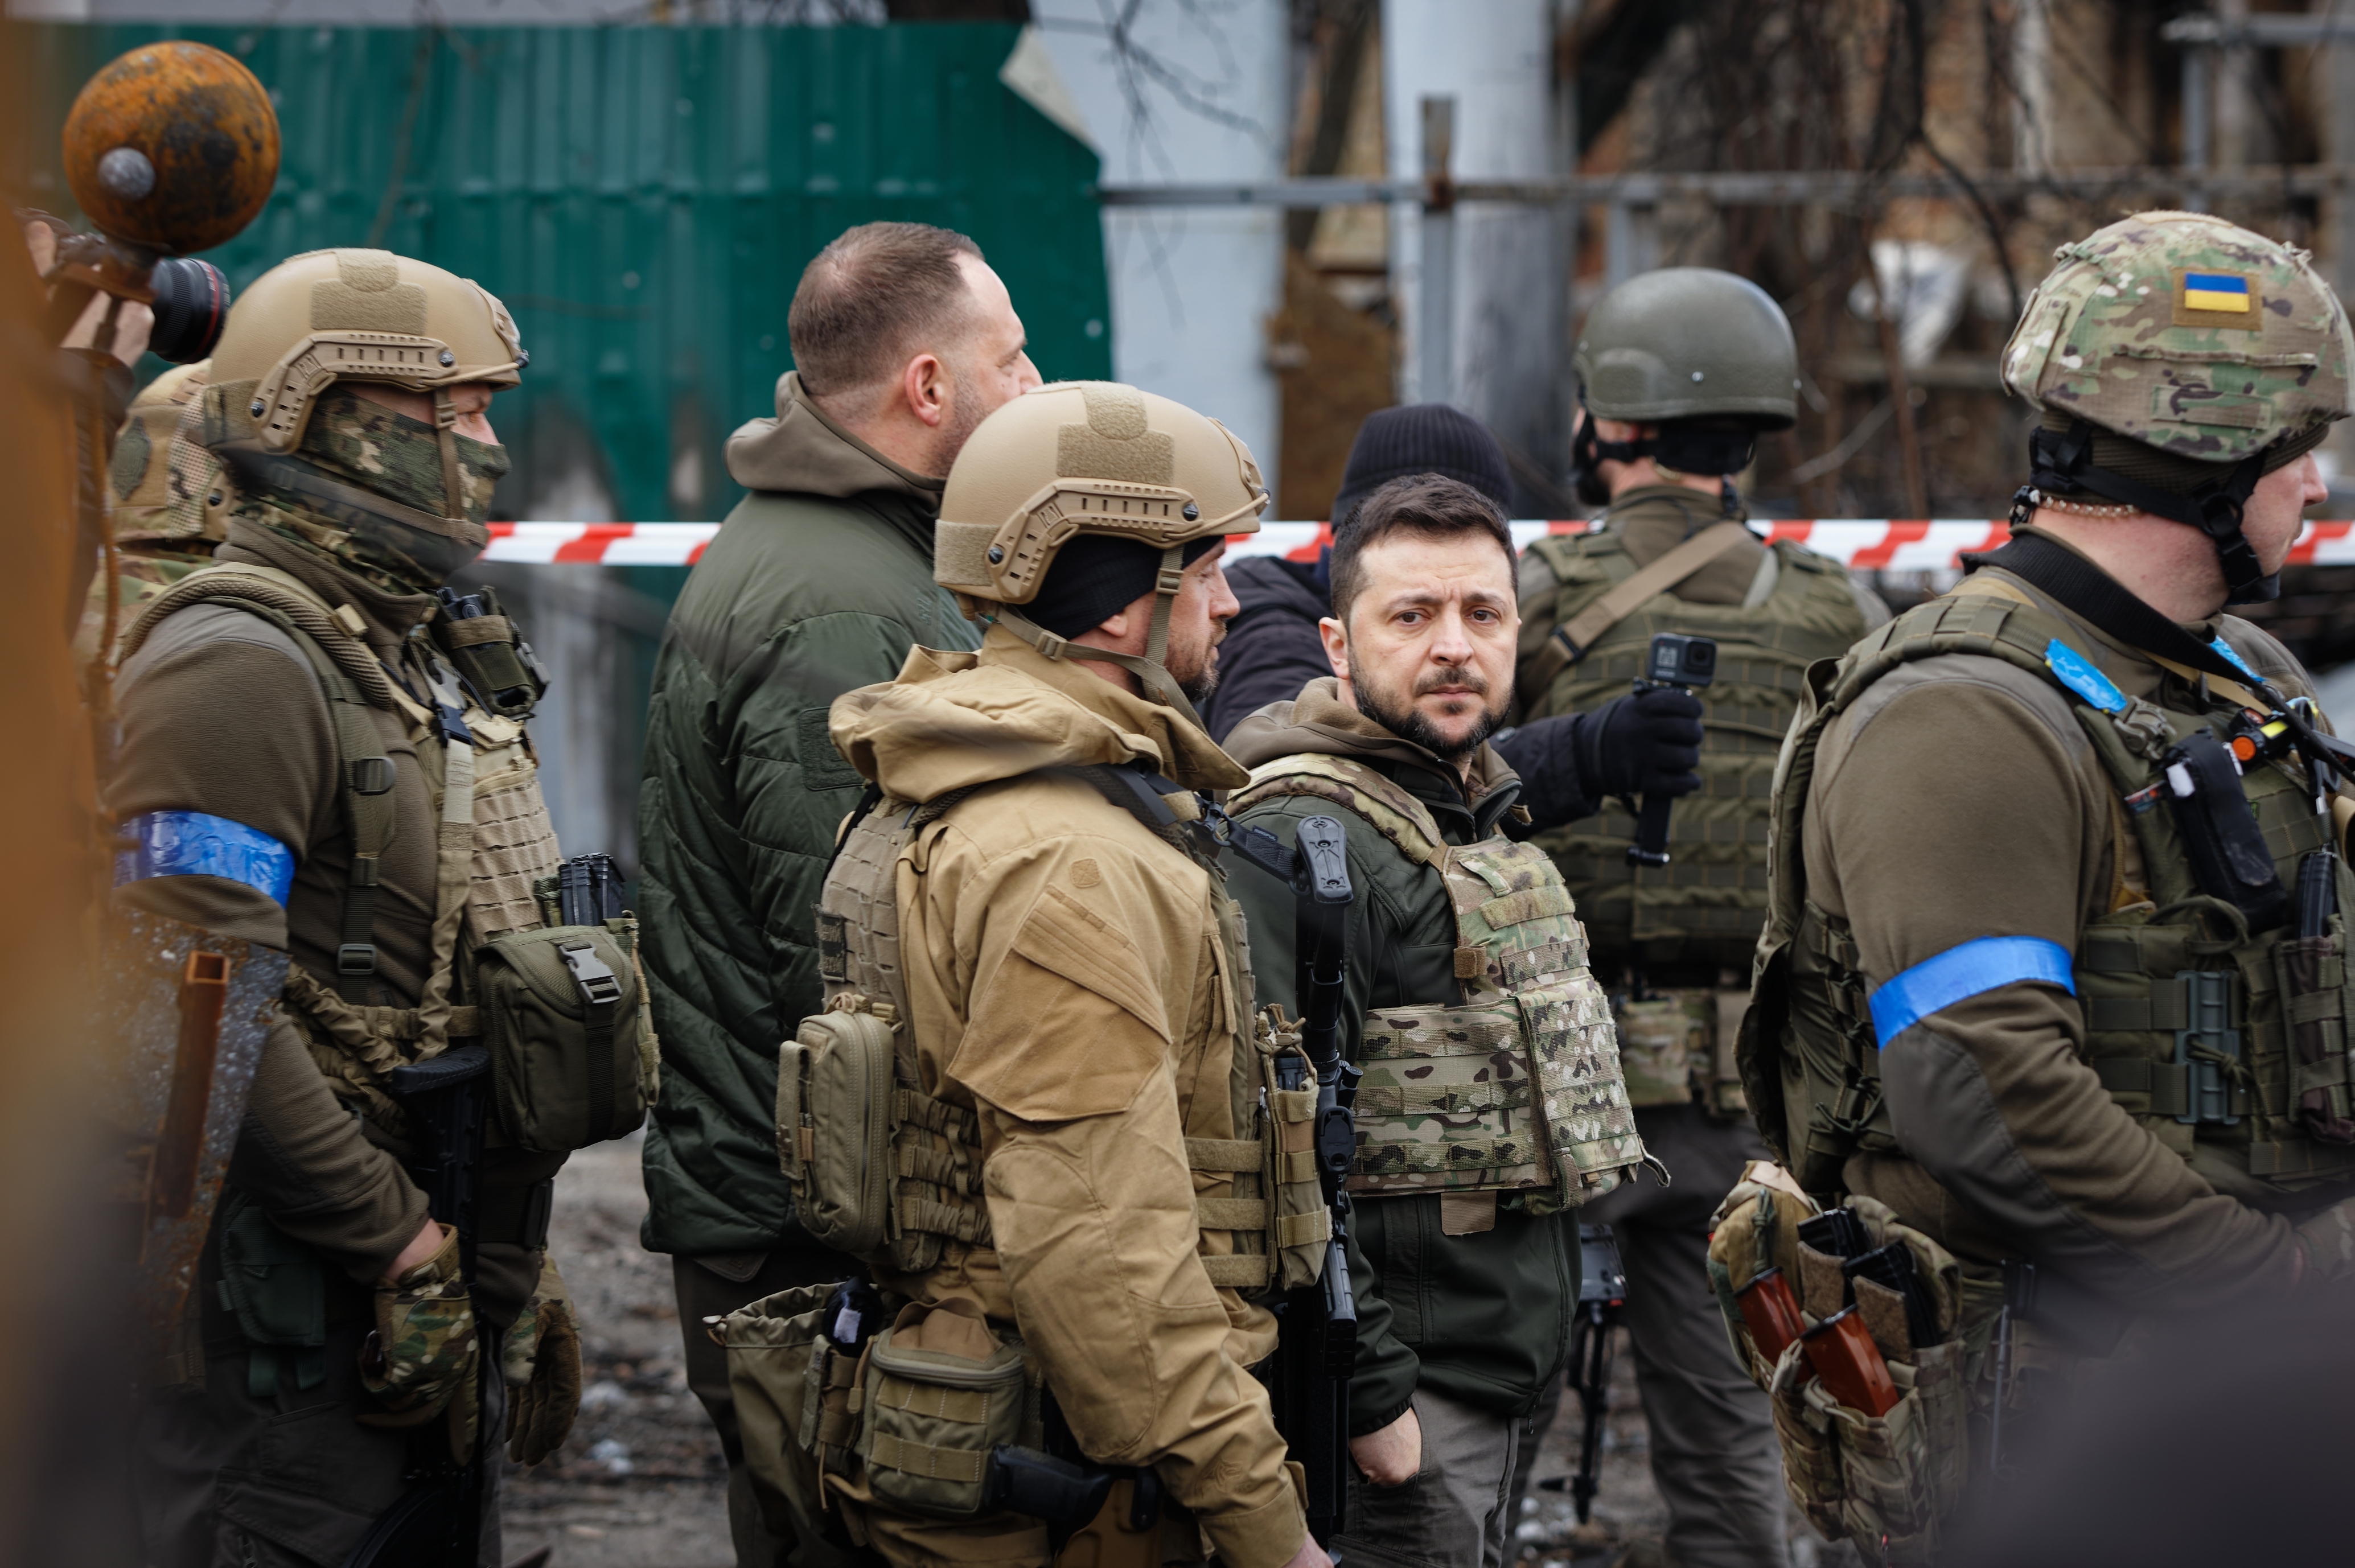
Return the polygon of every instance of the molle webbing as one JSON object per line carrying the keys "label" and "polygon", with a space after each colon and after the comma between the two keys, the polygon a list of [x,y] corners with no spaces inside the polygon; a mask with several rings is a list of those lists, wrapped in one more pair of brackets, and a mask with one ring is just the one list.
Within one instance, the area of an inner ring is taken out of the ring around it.
{"label": "molle webbing", "polygon": [[[1806,690],[1806,671],[1817,660],[1840,656],[1865,630],[1863,614],[1844,569],[1786,542],[1770,546],[1774,587],[1757,604],[1702,603],[1662,591],[1622,616],[1571,661],[1554,638],[1525,650],[1519,677],[1525,720],[1591,709],[1628,691],[1657,633],[1708,636],[1720,643],[1716,679],[1700,696],[1705,710],[1700,791],[1676,803],[1673,862],[1664,869],[1629,867],[1624,850],[1636,825],[1628,808],[1614,802],[1591,817],[1544,832],[1535,839],[1554,856],[1610,978],[1641,942],[1655,970],[1748,968],[1768,901],[1767,845],[1775,760]],[[1531,545],[1531,554],[1550,568],[1558,587],[1522,606],[1529,623],[1574,624],[1592,607],[1641,575],[1618,534],[1607,532],[1549,537]]]}
{"label": "molle webbing", "polygon": [[981,1133],[975,1111],[923,1093],[900,958],[895,867],[904,848],[971,793],[963,789],[921,805],[879,797],[856,817],[843,837],[821,891],[815,920],[827,1006],[871,1012],[892,1029],[891,1142],[895,1169],[890,1201],[889,1247],[894,1267],[915,1274],[935,1265],[947,1241],[985,1247],[992,1242],[988,1215],[981,1192]]}
{"label": "molle webbing", "polygon": [[[920,1275],[938,1264],[947,1242],[989,1248],[993,1234],[981,1185],[982,1132],[975,1109],[924,1094],[900,956],[896,869],[903,851],[972,791],[961,790],[917,806],[890,799],[871,788],[837,843],[815,917],[828,1007],[869,1011],[893,1027],[894,1083],[890,1117],[893,1182],[888,1253],[893,1269]],[[1255,1138],[1185,1139],[1188,1170],[1223,1179],[1233,1197],[1197,1196],[1197,1224],[1205,1236],[1225,1232],[1231,1251],[1203,1253],[1200,1263],[1213,1286],[1257,1291],[1275,1284],[1282,1250],[1314,1248],[1329,1237],[1329,1214],[1320,1204],[1303,1213],[1278,1212],[1273,1189],[1289,1182],[1314,1190],[1316,1176],[1311,1149],[1316,1092],[1269,1089],[1265,1104],[1274,1147]],[[1203,859],[1179,819],[1175,786],[1138,766],[1052,769],[1089,785],[1160,839]],[[1236,1051],[1252,1051],[1250,1038],[1238,1034]]]}

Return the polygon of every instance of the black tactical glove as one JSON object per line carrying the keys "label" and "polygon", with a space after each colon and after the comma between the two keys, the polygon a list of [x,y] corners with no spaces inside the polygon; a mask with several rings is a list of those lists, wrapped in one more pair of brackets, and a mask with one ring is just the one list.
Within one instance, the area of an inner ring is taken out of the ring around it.
{"label": "black tactical glove", "polygon": [[1701,787],[1697,771],[1701,742],[1703,706],[1698,697],[1677,689],[1656,689],[1617,698],[1582,716],[1578,737],[1578,761],[1582,786],[1597,797],[1687,795]]}

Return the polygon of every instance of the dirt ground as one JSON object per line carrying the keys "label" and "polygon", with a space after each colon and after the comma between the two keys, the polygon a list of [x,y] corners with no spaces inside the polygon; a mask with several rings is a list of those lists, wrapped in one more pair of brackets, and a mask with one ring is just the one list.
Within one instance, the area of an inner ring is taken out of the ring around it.
{"label": "dirt ground", "polygon": [[[577,1154],[559,1176],[551,1243],[583,1319],[585,1392],[581,1417],[563,1449],[532,1471],[508,1469],[503,1515],[509,1562],[545,1544],[553,1550],[549,1568],[732,1568],[724,1503],[724,1469],[716,1436],[686,1385],[668,1258],[645,1252],[637,1240],[645,1202],[640,1181],[638,1140],[632,1137]],[[1533,1568],[1581,1568],[1624,1562],[1630,1568],[1657,1564],[1666,1513],[1647,1471],[1646,1432],[1622,1335],[1593,1520],[1580,1528],[1568,1492],[1544,1490],[1543,1481],[1575,1474],[1580,1436],[1574,1398],[1547,1439],[1535,1472],[1538,1484],[1517,1531],[1519,1559]],[[1832,1556],[1802,1531],[1793,1543],[1792,1568],[1827,1568]]]}

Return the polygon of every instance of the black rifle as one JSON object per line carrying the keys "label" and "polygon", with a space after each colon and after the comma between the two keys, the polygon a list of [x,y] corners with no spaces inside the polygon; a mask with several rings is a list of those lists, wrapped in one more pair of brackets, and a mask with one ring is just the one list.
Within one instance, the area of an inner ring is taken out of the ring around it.
{"label": "black rifle", "polygon": [[[429,1061],[394,1069],[387,1076],[387,1089],[416,1125],[418,1157],[409,1170],[428,1197],[431,1216],[457,1231],[463,1275],[471,1292],[475,1276],[475,1207],[491,1063],[487,1046],[455,1047]],[[495,1443],[482,1391],[498,1355],[496,1337],[477,1330],[482,1369],[477,1384],[477,1429],[474,1456],[463,1466],[446,1450],[414,1466],[406,1477],[410,1488],[376,1521],[345,1562],[345,1568],[478,1568],[487,1456]],[[434,1443],[444,1429],[438,1422],[420,1430],[419,1444]]]}
{"label": "black rifle", "polygon": [[1613,1361],[1613,1331],[1622,1317],[1625,1296],[1625,1276],[1615,1240],[1607,1225],[1581,1225],[1582,1266],[1580,1298],[1573,1323],[1570,1361],[1570,1382],[1580,1402],[1582,1422],[1580,1466],[1574,1477],[1550,1477],[1538,1483],[1543,1491],[1571,1490],[1579,1523],[1588,1522],[1597,1489],[1604,1421],[1609,1410],[1609,1383]]}
{"label": "black rifle", "polygon": [[[1316,1076],[1318,1097],[1311,1147],[1333,1230],[1319,1284],[1290,1293],[1283,1306],[1275,1399],[1278,1426],[1305,1473],[1308,1529],[1320,1543],[1327,1541],[1345,1519],[1349,1457],[1348,1451],[1348,1386],[1356,1358],[1358,1317],[1345,1253],[1350,1201],[1344,1183],[1357,1149],[1352,1109],[1361,1071],[1343,1059],[1340,1047],[1347,973],[1347,915],[1353,895],[1346,862],[1346,829],[1335,817],[1316,815],[1300,822],[1291,849],[1262,827],[1232,827],[1229,843],[1240,856],[1293,888],[1295,901],[1301,1005],[1300,1050]],[[1296,1091],[1307,1076],[1299,1057],[1286,1056],[1277,1062],[1277,1087]]]}
{"label": "black rifle", "polygon": [[[1710,638],[1663,633],[1651,638],[1644,674],[1633,680],[1633,691],[1638,693],[1668,688],[1693,694],[1713,683],[1718,645]],[[1660,868],[1669,864],[1668,842],[1673,795],[1646,795],[1638,807],[1636,836],[1625,853],[1627,865]]]}

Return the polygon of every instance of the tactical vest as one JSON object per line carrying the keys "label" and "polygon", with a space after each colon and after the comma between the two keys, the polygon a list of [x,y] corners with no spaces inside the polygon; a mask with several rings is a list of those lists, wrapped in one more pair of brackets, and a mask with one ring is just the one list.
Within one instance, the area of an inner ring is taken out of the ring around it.
{"label": "tactical vest", "polygon": [[[1630,867],[1625,852],[1636,831],[1633,816],[1619,804],[1533,839],[1553,855],[1611,979],[1638,941],[1654,959],[1747,970],[1766,908],[1768,825],[1774,760],[1799,699],[1809,664],[1845,653],[1865,627],[1844,567],[1785,541],[1772,546],[1778,571],[1774,591],[1757,606],[1694,603],[1663,592],[1615,624],[1539,692],[1524,692],[1526,720],[1589,710],[1629,691],[1656,633],[1713,637],[1720,646],[1715,682],[1700,694],[1706,709],[1700,791],[1675,802],[1671,864],[1659,869]],[[1550,567],[1559,583],[1551,605],[1524,604],[1525,619],[1560,627],[1639,569],[1614,531],[1541,538],[1529,549]]]}
{"label": "tactical vest", "polygon": [[[227,604],[280,627],[312,667],[335,724],[342,792],[354,853],[342,908],[336,976],[290,966],[283,1000],[332,1090],[392,1136],[408,1136],[409,1119],[383,1087],[386,1073],[469,1041],[492,1048],[494,1139],[539,1152],[567,1152],[634,1128],[655,1092],[655,1040],[635,959],[634,918],[593,927],[559,925],[553,895],[559,852],[522,718],[491,713],[436,661],[434,699],[446,719],[403,689],[355,630],[357,612],[329,605],[298,578],[265,565],[221,562],[194,572],[148,603],[123,635],[120,656],[127,660],[167,616],[199,602]],[[415,1008],[376,1003],[374,930],[378,860],[396,832],[393,763],[383,753],[370,709],[400,713],[436,805],[438,877],[429,971]],[[488,630],[480,620],[455,623],[479,639]]]}
{"label": "tactical vest", "polygon": [[1517,1193],[1532,1212],[1579,1206],[1614,1189],[1647,1157],[1628,1104],[1608,1001],[1589,971],[1586,936],[1561,877],[1541,849],[1498,835],[1467,846],[1448,846],[1429,808],[1395,783],[1361,763],[1324,755],[1294,755],[1261,766],[1229,805],[1236,814],[1276,795],[1299,795],[1336,804],[1367,822],[1412,861],[1430,867],[1442,877],[1456,924],[1455,1003],[1369,1008],[1361,1021],[1356,1116],[1359,1155],[1347,1186],[1369,1196],[1451,1191]]}
{"label": "tactical vest", "polygon": [[[815,914],[826,1010],[805,1020],[781,1050],[777,1125],[780,1157],[804,1227],[820,1241],[911,1283],[942,1264],[951,1247],[990,1248],[994,1243],[982,1185],[981,1125],[973,1106],[925,1093],[900,952],[899,887],[920,880],[929,842],[968,789],[921,805],[882,797],[850,822],[823,886]],[[1213,858],[1185,851],[1211,875],[1220,940],[1215,946],[1220,1018],[1231,1040],[1231,1125],[1252,1135],[1233,1139],[1185,1138],[1188,1169],[1226,1183],[1196,1198],[1202,1264],[1212,1285],[1253,1295],[1311,1284],[1319,1276],[1331,1224],[1310,1150],[1316,1094],[1313,1072],[1301,1091],[1275,1088],[1274,1058],[1299,1054],[1296,1036],[1256,1016],[1241,911],[1223,894],[1223,873]],[[1125,810],[1139,809],[1124,786],[1092,776],[1110,770],[1072,769]]]}
{"label": "tactical vest", "polygon": [[[2252,934],[2235,910],[2201,891],[2171,811],[2161,756],[2201,727],[2222,733],[2234,713],[2190,714],[2126,698],[2106,711],[2054,668],[2051,649],[2082,647],[2088,634],[1990,580],[1912,609],[1814,677],[1777,773],[1774,903],[1759,949],[1756,990],[1741,1044],[1742,1075],[1764,1133],[1807,1191],[1838,1191],[1849,1154],[1900,1149],[1881,1092],[1867,980],[1849,928],[1809,900],[1802,855],[1804,816],[1822,734],[1876,680],[1912,660],[1959,653],[1994,657],[2041,677],[2063,696],[2111,780],[2115,880],[2111,912],[2085,925],[2074,945],[2073,978],[2086,1022],[2083,1055],[2119,1106],[2224,1191],[2246,1198],[2355,1177],[2355,1121],[2349,1118],[2345,918],[2355,906],[2355,879],[2337,862],[2337,902],[2327,940],[2297,941],[2294,924]],[[2241,782],[2285,887],[2295,887],[2301,859],[2329,838],[2300,769],[2289,761],[2249,763]]]}

